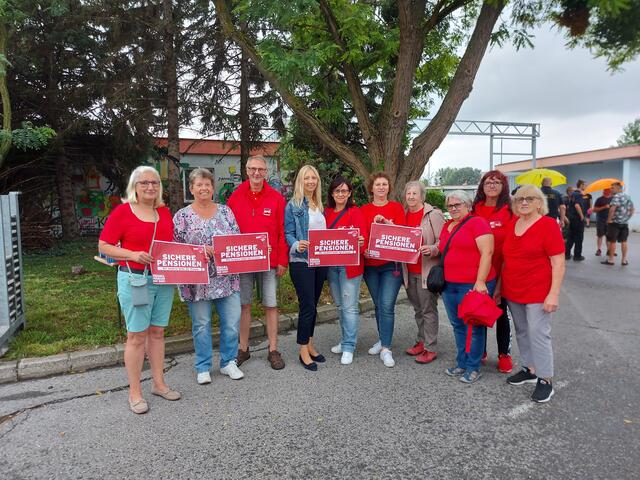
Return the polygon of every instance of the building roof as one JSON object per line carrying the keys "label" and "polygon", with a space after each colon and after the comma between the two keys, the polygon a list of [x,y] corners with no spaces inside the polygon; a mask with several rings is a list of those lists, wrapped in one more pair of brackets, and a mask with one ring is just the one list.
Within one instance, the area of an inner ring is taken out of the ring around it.
{"label": "building roof", "polygon": [[[536,159],[536,168],[542,168],[556,167],[560,166],[579,164],[600,162],[632,158],[640,158],[640,145],[633,145],[631,146],[617,147],[566,154],[546,157]],[[519,171],[525,171],[532,168],[532,161],[530,160],[519,161],[501,164],[495,166],[496,169],[504,173]]]}
{"label": "building roof", "polygon": [[[180,154],[207,155],[240,155],[240,147],[239,142],[234,141],[220,140],[194,139],[180,138]],[[265,142],[250,151],[251,155],[275,156],[277,150],[279,146],[279,142]],[[156,138],[156,145],[162,147],[167,146],[168,141],[166,137]]]}

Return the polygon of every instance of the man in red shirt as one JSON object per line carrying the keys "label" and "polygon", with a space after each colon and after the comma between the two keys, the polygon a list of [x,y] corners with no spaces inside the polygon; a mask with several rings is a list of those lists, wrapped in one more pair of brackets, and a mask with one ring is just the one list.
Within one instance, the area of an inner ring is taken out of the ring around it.
{"label": "man in red shirt", "polygon": [[240,274],[240,291],[242,307],[239,337],[239,347],[236,364],[240,365],[250,357],[248,344],[251,320],[251,308],[254,284],[257,280],[261,285],[262,301],[266,314],[266,326],[269,345],[268,359],[273,369],[280,370],[286,365],[277,349],[278,313],[276,297],[277,277],[282,276],[286,271],[288,263],[288,248],[284,234],[284,215],[285,201],[282,195],[265,182],[267,175],[267,164],[264,156],[253,156],[248,159],[246,168],[249,179],[241,184],[233,193],[227,203],[233,212],[240,229],[241,233],[268,233],[271,271]]}

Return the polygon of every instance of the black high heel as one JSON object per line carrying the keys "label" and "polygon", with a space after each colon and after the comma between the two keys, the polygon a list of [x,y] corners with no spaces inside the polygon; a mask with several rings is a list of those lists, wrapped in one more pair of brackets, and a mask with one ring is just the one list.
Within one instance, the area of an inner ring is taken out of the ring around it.
{"label": "black high heel", "polygon": [[323,363],[326,362],[326,358],[321,354],[319,354],[316,356],[310,354],[310,358],[314,361],[319,363]]}
{"label": "black high heel", "polygon": [[300,362],[306,370],[313,371],[317,371],[317,365],[315,362],[309,363],[311,364],[306,364],[303,360],[301,356],[299,356],[299,360]]}

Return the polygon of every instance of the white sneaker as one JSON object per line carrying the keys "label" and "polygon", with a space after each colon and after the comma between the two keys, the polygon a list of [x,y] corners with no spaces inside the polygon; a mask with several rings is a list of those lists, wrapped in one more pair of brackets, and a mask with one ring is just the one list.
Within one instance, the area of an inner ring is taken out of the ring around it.
{"label": "white sneaker", "polygon": [[332,353],[337,354],[343,353],[342,352],[341,344],[337,344],[330,349]]}
{"label": "white sneaker", "polygon": [[380,357],[383,362],[385,366],[390,368],[395,366],[395,362],[393,358],[391,350],[386,349],[380,353]]}
{"label": "white sneaker", "polygon": [[381,341],[377,341],[368,351],[368,354],[373,355],[378,355],[382,350],[382,348]]}
{"label": "white sneaker", "polygon": [[228,376],[233,380],[238,380],[243,378],[244,376],[243,372],[238,368],[235,359],[234,361],[229,362],[226,366],[220,369],[220,373]]}
{"label": "white sneaker", "polygon": [[201,372],[197,374],[197,383],[201,385],[211,383],[211,377],[209,372],[205,372]]}
{"label": "white sneaker", "polygon": [[346,352],[346,351],[342,353],[341,362],[342,365],[348,365],[352,363],[353,359],[353,353],[351,352]]}

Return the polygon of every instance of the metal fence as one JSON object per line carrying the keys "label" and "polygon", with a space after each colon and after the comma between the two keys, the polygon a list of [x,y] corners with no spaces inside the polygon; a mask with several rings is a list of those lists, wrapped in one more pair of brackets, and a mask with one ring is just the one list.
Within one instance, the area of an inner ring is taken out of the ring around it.
{"label": "metal fence", "polygon": [[10,339],[18,329],[23,328],[25,324],[25,314],[23,292],[22,254],[20,227],[20,214],[19,205],[20,193],[12,192],[7,195],[0,195],[0,251],[3,260],[2,264],[3,270],[0,274],[0,354],[4,352]]}

